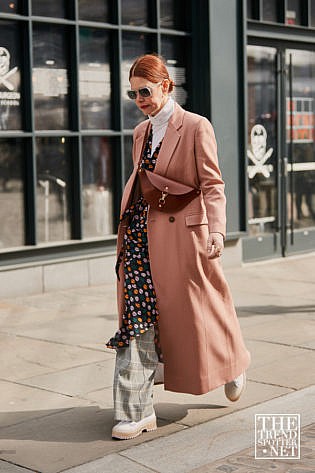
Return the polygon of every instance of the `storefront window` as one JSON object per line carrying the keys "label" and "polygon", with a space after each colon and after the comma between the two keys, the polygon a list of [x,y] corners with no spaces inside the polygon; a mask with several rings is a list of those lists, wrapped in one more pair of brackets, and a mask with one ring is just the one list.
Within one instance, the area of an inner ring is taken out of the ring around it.
{"label": "storefront window", "polygon": [[70,205],[69,205],[71,193],[70,166],[71,147],[69,138],[59,137],[45,137],[36,139],[37,184],[37,213],[38,241],[43,242],[60,241],[70,239]]}
{"label": "storefront window", "polygon": [[79,12],[79,16],[81,20],[95,21],[108,22],[110,21],[109,14],[110,14],[109,9],[109,1],[103,0],[93,0],[93,8],[91,8],[91,0],[78,0]]}
{"label": "storefront window", "polygon": [[127,91],[130,87],[129,80],[129,71],[132,64],[136,57],[143,54],[151,52],[155,49],[151,47],[150,36],[142,33],[135,33],[123,32],[123,46],[121,71],[122,77],[122,89],[123,109],[124,129],[133,129],[135,125],[144,119],[143,114],[137,108],[134,102],[127,97]]}
{"label": "storefront window", "polygon": [[108,33],[98,29],[85,28],[81,28],[80,33],[80,93],[81,115],[81,127],[87,129],[98,129],[111,128],[111,109],[110,105],[111,89],[111,82],[109,58],[109,38]]}
{"label": "storefront window", "polygon": [[36,16],[55,17],[60,17],[62,18],[66,16],[65,4],[65,0],[32,0],[32,14]]}
{"label": "storefront window", "polygon": [[247,47],[248,63],[248,146],[247,150],[248,166],[247,166],[249,190],[248,198],[249,230],[250,235],[254,235],[273,232],[277,221],[277,169],[276,165],[277,151],[277,123],[276,116],[277,98],[276,75],[276,49],[251,45]]}
{"label": "storefront window", "polygon": [[0,250],[4,248],[21,246],[24,245],[24,209],[23,186],[23,143],[22,139],[0,138],[0,220],[2,223],[0,226]]}
{"label": "storefront window", "polygon": [[130,25],[135,26],[147,26],[148,24],[147,17],[148,19],[148,13],[147,0],[121,0],[121,20],[122,24]]}
{"label": "storefront window", "polygon": [[83,223],[84,237],[101,237],[113,233],[113,197],[112,174],[112,155],[111,142],[109,137],[83,137],[82,144],[83,168]]}
{"label": "storefront window", "polygon": [[299,0],[287,0],[286,20],[286,24],[291,25],[301,25],[301,1]]}
{"label": "storefront window", "polygon": [[22,128],[21,109],[21,94],[20,90],[21,74],[21,55],[20,46],[21,42],[17,22],[0,21],[0,131],[11,130],[19,130]]}
{"label": "storefront window", "polygon": [[262,11],[263,17],[263,21],[273,22],[277,22],[278,20],[278,14],[277,10],[278,6],[278,2],[277,2],[273,0],[263,0],[263,13]]}
{"label": "storefront window", "polygon": [[19,1],[4,0],[0,0],[0,12],[3,13],[18,13],[19,11]]}
{"label": "storefront window", "polygon": [[162,36],[161,43],[161,49],[162,55],[166,60],[167,68],[171,77],[174,81],[176,85],[173,94],[174,98],[181,106],[186,107],[188,102],[188,87],[186,62],[189,49],[187,46],[185,39],[168,36]]}
{"label": "storefront window", "polygon": [[183,30],[188,30],[190,26],[186,23],[190,17],[189,13],[187,10],[187,2],[182,0],[160,0],[160,27],[165,28]]}
{"label": "storefront window", "polygon": [[33,30],[34,61],[33,76],[33,85],[35,108],[35,125],[36,129],[41,130],[67,129],[69,126],[68,95],[69,91],[68,74],[67,47],[68,42],[65,27],[61,26],[45,24],[35,24]]}

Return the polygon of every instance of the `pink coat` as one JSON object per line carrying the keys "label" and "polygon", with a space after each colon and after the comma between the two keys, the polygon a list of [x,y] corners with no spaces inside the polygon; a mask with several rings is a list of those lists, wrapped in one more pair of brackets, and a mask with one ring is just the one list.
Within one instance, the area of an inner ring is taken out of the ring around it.
{"label": "pink coat", "polygon": [[[250,354],[245,347],[228,285],[224,277],[219,259],[210,260],[207,256],[207,240],[209,232],[220,232],[225,236],[225,206],[224,185],[218,165],[216,142],[212,126],[206,118],[186,111],[176,104],[175,111],[169,122],[155,168],[155,172],[191,186],[201,186],[202,193],[183,209],[170,215],[149,208],[148,215],[148,239],[151,270],[160,316],[159,322],[160,338],[164,360],[165,390],[196,394],[203,394],[233,379],[246,369],[250,362]],[[127,208],[136,174],[145,132],[148,123],[147,119],[135,128],[133,151],[134,170],[127,183],[122,198],[121,213]],[[124,308],[123,279],[123,265],[120,265],[120,281],[118,285],[118,306],[121,325]],[[126,226],[121,224],[118,231],[118,251],[120,251]]]}

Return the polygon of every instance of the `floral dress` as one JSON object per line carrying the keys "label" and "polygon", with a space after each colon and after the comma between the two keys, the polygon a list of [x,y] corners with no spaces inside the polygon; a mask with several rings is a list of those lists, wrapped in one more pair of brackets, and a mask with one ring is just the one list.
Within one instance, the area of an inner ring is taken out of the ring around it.
{"label": "floral dress", "polygon": [[[157,307],[156,294],[154,289],[152,280],[148,249],[147,226],[148,205],[142,195],[138,200],[125,211],[120,220],[129,219],[129,225],[124,236],[124,246],[118,264],[123,261],[124,269],[124,290],[125,308],[123,316],[123,325],[109,341],[106,345],[109,348],[118,348],[128,346],[131,340],[145,332],[152,326],[155,326],[155,341],[158,351],[158,331],[157,322],[159,318],[159,313]],[[141,164],[141,168],[153,171],[155,167],[162,141],[159,143],[151,157],[152,143],[152,129],[146,143],[143,154]]]}

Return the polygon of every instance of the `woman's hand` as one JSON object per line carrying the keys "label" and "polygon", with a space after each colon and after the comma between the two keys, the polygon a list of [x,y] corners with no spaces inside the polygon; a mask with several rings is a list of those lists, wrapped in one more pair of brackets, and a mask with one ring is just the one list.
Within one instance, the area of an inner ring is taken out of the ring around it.
{"label": "woman's hand", "polygon": [[209,234],[207,244],[208,258],[211,259],[217,258],[221,256],[223,252],[224,246],[224,239],[222,234],[218,232],[213,232]]}

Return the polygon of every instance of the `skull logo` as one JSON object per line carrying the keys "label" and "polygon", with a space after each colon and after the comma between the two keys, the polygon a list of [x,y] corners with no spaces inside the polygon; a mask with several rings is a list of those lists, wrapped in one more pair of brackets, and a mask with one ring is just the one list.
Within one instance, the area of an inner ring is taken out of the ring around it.
{"label": "skull logo", "polygon": [[0,47],[0,76],[3,76],[7,74],[10,68],[10,55],[9,51],[5,48],[4,47]]}

